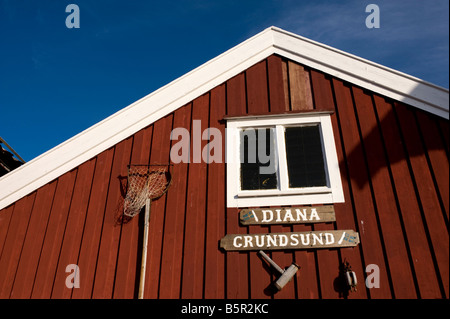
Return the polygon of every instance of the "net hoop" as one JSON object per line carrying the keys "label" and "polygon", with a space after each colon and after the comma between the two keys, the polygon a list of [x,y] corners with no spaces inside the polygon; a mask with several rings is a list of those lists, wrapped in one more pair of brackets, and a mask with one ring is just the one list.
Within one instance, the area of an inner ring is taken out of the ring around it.
{"label": "net hoop", "polygon": [[152,164],[148,165],[128,165],[128,174],[127,178],[128,182],[127,190],[124,202],[124,211],[123,209],[124,216],[131,218],[137,215],[145,205],[146,199],[156,200],[167,192],[171,182],[171,178],[169,170],[170,165],[166,164]]}

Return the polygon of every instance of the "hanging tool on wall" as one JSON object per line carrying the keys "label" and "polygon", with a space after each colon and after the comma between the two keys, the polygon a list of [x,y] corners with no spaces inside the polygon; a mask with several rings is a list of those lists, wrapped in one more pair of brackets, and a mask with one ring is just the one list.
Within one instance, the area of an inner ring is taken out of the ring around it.
{"label": "hanging tool on wall", "polygon": [[268,256],[261,250],[260,249],[259,253],[264,259],[278,271],[281,275],[277,280],[275,283],[275,287],[279,290],[281,290],[294,276],[300,267],[297,264],[293,263],[285,270],[284,270],[280,267]]}
{"label": "hanging tool on wall", "polygon": [[357,291],[357,278],[355,272],[353,272],[349,263],[345,258],[344,263],[344,273],[347,284],[349,287],[350,291],[355,292]]}

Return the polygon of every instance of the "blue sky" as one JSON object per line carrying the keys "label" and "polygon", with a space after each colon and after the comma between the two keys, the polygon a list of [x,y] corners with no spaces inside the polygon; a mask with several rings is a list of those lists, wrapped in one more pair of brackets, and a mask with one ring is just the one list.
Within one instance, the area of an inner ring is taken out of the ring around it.
{"label": "blue sky", "polygon": [[[188,1],[40,0],[0,0],[0,134],[27,162],[98,122],[268,27],[273,25],[420,78],[448,89],[449,83],[449,0],[412,1],[408,0],[334,1],[268,1],[262,0]],[[366,6],[371,3],[377,4],[380,9],[380,29],[369,29],[365,27]],[[73,3],[80,7],[80,29],[66,28],[66,6]]]}

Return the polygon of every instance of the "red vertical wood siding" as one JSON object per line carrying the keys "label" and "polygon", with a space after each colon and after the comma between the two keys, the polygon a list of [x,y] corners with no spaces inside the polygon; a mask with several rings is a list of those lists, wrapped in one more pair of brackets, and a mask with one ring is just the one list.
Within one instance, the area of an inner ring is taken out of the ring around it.
{"label": "red vertical wood siding", "polygon": [[[226,284],[227,290],[226,299],[236,299],[234,298],[244,299],[249,298],[250,288],[248,284],[249,280],[249,273],[248,269],[249,265],[249,261],[248,254],[237,252],[226,253]],[[226,82],[227,101],[227,114],[247,114],[246,99],[246,90],[245,73],[242,73]],[[226,208],[226,233],[239,234],[244,234],[248,233],[248,227],[240,225],[238,216],[239,210],[236,208]]]}
{"label": "red vertical wood siding", "polygon": [[[248,114],[264,113],[269,112],[269,105],[267,83],[266,61],[263,61],[248,69],[246,79],[247,79],[246,86],[248,110]],[[262,299],[270,297],[266,291],[268,284],[270,284],[271,274],[263,267],[264,263],[256,253],[249,254],[249,280],[253,283],[250,287],[249,296],[251,298]],[[269,232],[269,227],[265,226],[257,226],[255,227],[248,227],[248,233],[252,234],[257,233],[265,233]]]}
{"label": "red vertical wood siding", "polygon": [[[22,249],[28,228],[30,216],[33,208],[34,201],[37,193],[35,192],[19,200],[9,211],[11,212],[11,218],[7,230],[7,234],[3,243],[3,248],[0,263],[0,298],[9,298],[15,281],[17,267],[21,256]],[[8,208],[0,213],[8,213]],[[27,295],[25,298],[29,298]]]}
{"label": "red vertical wood siding", "polygon": [[103,218],[109,186],[109,181],[111,174],[112,160],[113,162],[115,148],[111,148],[103,152],[96,157],[96,164],[88,206],[83,234],[82,242],[79,249],[78,260],[77,265],[79,266],[81,275],[80,282],[80,288],[72,289],[72,298],[78,299],[83,298],[92,298],[92,294],[94,283],[96,276],[96,269],[98,253],[103,225]]}
{"label": "red vertical wood siding", "polygon": [[[225,217],[226,209],[225,196],[226,192],[225,183],[220,181],[226,181],[225,169],[222,158],[220,162],[211,162],[208,165],[208,173],[206,219],[205,251],[204,293],[203,298],[224,299],[226,294],[225,289],[225,255],[217,249],[217,238],[223,237],[225,233]],[[216,127],[221,133],[223,137],[225,133],[225,124],[222,120],[226,113],[226,91],[225,85],[220,85],[211,91],[210,100],[210,106],[209,127]],[[220,152],[216,148],[213,152]]]}
{"label": "red vertical wood siding", "polygon": [[55,180],[46,187],[39,189],[36,194],[36,198],[33,210],[38,213],[31,214],[29,225],[31,226],[27,231],[22,250],[22,254],[21,261],[18,266],[16,274],[16,279],[11,294],[11,298],[30,298],[31,296],[34,284],[34,280],[39,263],[41,251],[46,231],[48,220],[57,183]]}
{"label": "red vertical wood siding", "polygon": [[201,159],[201,151],[206,145],[206,140],[202,140],[201,136],[203,131],[208,127],[209,107],[209,94],[206,94],[194,100],[192,108],[192,119],[195,121],[201,120],[191,130],[191,163],[189,166],[188,179],[195,182],[188,183],[187,188],[186,211],[185,220],[183,262],[182,269],[181,298],[186,298],[190,299],[203,297],[203,286],[205,239],[205,229],[207,190],[207,164]]}
{"label": "red vertical wood siding", "polygon": [[[316,255],[318,265],[320,289],[320,297],[323,298],[330,299],[339,298],[340,292],[338,289],[329,289],[329,287],[335,287],[336,278],[339,278],[340,266],[339,268],[341,262],[338,255],[339,251],[337,250],[317,250]],[[315,90],[312,90],[315,104],[315,109],[319,110],[328,108],[334,104],[330,81],[326,79],[324,75],[313,71],[311,71],[311,81]],[[317,231],[320,230],[335,230],[336,226],[335,223],[321,223],[312,226],[313,230]],[[309,79],[309,76],[304,76],[305,79]],[[303,72],[307,74],[310,72],[303,71]],[[310,87],[308,86],[309,91],[311,91]]]}
{"label": "red vertical wood siding", "polygon": [[[139,231],[139,223],[142,223],[142,218],[133,218],[128,222],[127,227],[122,227],[115,279],[114,298],[128,298],[132,297],[137,286],[136,279],[139,273],[139,268],[133,265],[139,265],[140,257],[139,250],[142,246],[141,235]],[[134,137],[131,158],[131,164],[144,164],[149,163],[150,154],[148,145],[151,145],[153,131],[153,127],[151,126],[136,133]],[[125,192],[126,180],[122,178],[123,191]],[[121,278],[120,281],[116,279]]]}
{"label": "red vertical wood siding", "polygon": [[[448,121],[411,107],[391,100],[278,56],[273,55],[201,96],[6,208],[0,211],[0,298],[136,298],[139,282],[144,217],[140,215],[123,224],[120,218],[126,187],[127,164],[169,163],[170,148],[179,140],[170,140],[173,128],[184,128],[191,134],[190,163],[171,163],[172,183],[167,193],[152,203],[145,289],[145,298],[275,298],[449,298],[449,244],[448,232],[449,202]],[[209,141],[201,135],[207,127],[217,128],[225,136],[224,116],[278,113],[303,110],[335,110],[331,116],[345,199],[344,203],[335,204],[336,221],[324,224],[281,226],[241,226],[238,217],[239,209],[226,207],[226,166],[223,153],[221,162],[204,163],[201,150],[218,152],[207,148]],[[354,248],[270,252],[270,256],[283,268],[295,261],[301,267],[294,279],[279,293],[270,288],[276,276],[255,252],[225,252],[219,249],[218,241],[227,234],[323,230],[354,229],[360,233],[361,244]],[[358,278],[358,290],[350,293],[345,289],[341,269],[344,261],[349,261]],[[380,288],[365,288],[366,266],[376,263],[380,270]],[[80,288],[66,288],[67,264],[77,264],[80,270]],[[201,120],[201,127],[193,126],[194,120]],[[200,148],[194,147],[193,139],[198,139]]]}
{"label": "red vertical wood siding", "polygon": [[[185,224],[186,201],[187,193],[188,167],[188,163],[181,162],[172,166],[172,184],[167,195],[167,206],[165,216],[163,252],[161,262],[161,271],[160,280],[163,284],[159,287],[159,298],[170,299],[176,299],[181,297],[181,282],[182,274],[183,248],[183,243]],[[180,108],[174,112],[173,126],[179,128],[183,128],[190,132],[192,108],[192,103]],[[176,144],[176,141],[171,142]]]}
{"label": "red vertical wood siding", "polygon": [[[147,254],[147,271],[145,283],[144,295],[147,298],[158,298],[160,286],[165,283],[160,283],[161,259],[163,245],[162,244],[165,216],[167,193],[157,200],[153,201],[151,205],[151,214],[149,224],[148,253]],[[170,133],[173,125],[173,113],[154,123],[152,142],[152,147],[150,151],[150,163],[169,163],[170,141]]]}
{"label": "red vertical wood siding", "polygon": [[96,266],[96,272],[92,294],[92,298],[112,298],[114,289],[115,279],[115,273],[117,266],[117,260],[121,229],[122,225],[118,223],[121,210],[120,205],[123,200],[123,195],[121,179],[127,175],[127,166],[130,162],[131,151],[133,138],[129,138],[117,144],[112,165],[107,198],[103,216],[103,224],[98,251],[98,256]]}

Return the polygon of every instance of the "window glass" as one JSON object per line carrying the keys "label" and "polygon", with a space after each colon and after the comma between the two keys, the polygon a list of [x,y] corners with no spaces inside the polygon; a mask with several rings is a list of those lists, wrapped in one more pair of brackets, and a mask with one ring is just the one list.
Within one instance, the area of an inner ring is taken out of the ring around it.
{"label": "window glass", "polygon": [[275,166],[275,159],[274,136],[273,129],[269,128],[261,128],[255,129],[251,128],[240,131],[241,151],[241,163],[240,168],[241,190],[277,189],[277,178]]}
{"label": "window glass", "polygon": [[326,177],[322,144],[319,125],[307,125],[309,126],[289,127],[285,127],[285,134],[286,156],[288,172],[289,184],[290,188],[327,186],[327,181]]}

